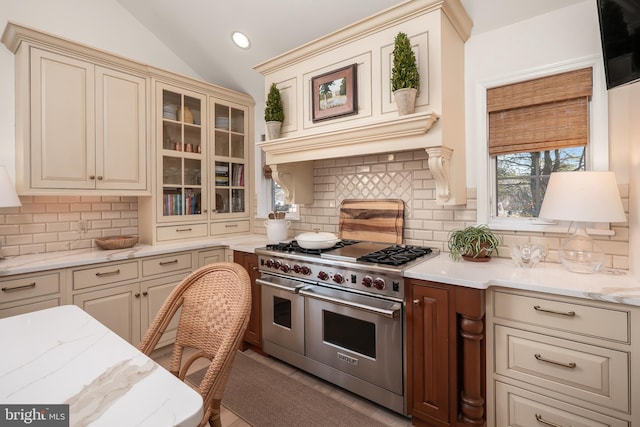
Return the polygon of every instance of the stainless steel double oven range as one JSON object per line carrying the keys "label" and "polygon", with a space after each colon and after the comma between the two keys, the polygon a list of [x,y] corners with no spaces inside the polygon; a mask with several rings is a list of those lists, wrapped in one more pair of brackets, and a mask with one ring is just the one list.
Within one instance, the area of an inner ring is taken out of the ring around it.
{"label": "stainless steel double oven range", "polygon": [[404,283],[402,274],[405,269],[436,255],[436,251],[429,248],[347,240],[342,240],[334,247],[322,250],[309,250],[301,248],[295,241],[271,245],[254,251],[258,254],[262,300],[262,332],[264,352],[401,414],[407,415],[405,373],[404,336]]}

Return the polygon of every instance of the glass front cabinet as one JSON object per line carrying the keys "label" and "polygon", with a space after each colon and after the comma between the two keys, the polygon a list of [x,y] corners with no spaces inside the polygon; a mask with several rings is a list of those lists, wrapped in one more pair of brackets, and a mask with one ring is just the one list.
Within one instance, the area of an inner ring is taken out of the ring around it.
{"label": "glass front cabinet", "polygon": [[[218,235],[249,232],[250,163],[249,140],[253,102],[248,96],[246,105],[238,102],[223,101],[214,95],[215,91],[207,92],[207,85],[202,92],[190,85],[188,89],[159,81],[155,81],[155,92],[155,181],[152,198],[139,197],[139,233],[141,242],[149,244],[178,240],[202,238]],[[240,102],[244,102],[243,94],[238,94]]]}
{"label": "glass front cabinet", "polygon": [[162,100],[161,125],[158,130],[157,146],[160,155],[158,191],[161,196],[158,200],[158,214],[159,222],[201,219],[205,219],[207,212],[206,192],[203,185],[207,176],[207,165],[205,161],[206,149],[206,128],[201,121],[202,116],[206,117],[206,97],[200,94],[183,91],[179,92],[173,88],[159,87],[158,95]]}

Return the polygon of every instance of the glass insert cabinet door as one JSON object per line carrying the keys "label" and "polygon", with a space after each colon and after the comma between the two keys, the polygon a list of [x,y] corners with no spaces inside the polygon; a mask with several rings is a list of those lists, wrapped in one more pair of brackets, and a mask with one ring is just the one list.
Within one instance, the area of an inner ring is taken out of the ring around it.
{"label": "glass insert cabinet door", "polygon": [[205,104],[205,99],[203,95],[174,90],[162,86],[158,91],[158,95],[162,102],[162,113],[159,139],[161,155],[160,173],[162,197],[159,201],[159,217],[163,219],[177,219],[185,217],[193,218],[206,215],[206,192],[202,188],[206,178],[204,157],[206,153],[206,133],[203,128],[201,117],[206,117]]}
{"label": "glass insert cabinet door", "polygon": [[246,183],[249,178],[249,174],[247,162],[247,139],[246,135],[248,114],[245,107],[231,104],[224,104],[217,102],[212,102],[211,110],[214,116],[213,120],[214,126],[212,138],[213,144],[212,182],[211,187],[213,191],[212,198],[215,202],[215,214],[228,214],[232,216],[243,216],[246,211],[248,193],[246,189]]}

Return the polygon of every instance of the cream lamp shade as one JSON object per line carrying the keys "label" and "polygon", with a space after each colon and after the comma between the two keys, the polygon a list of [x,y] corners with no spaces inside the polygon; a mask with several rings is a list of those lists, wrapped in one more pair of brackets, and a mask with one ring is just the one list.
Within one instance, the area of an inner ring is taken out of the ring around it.
{"label": "cream lamp shade", "polygon": [[609,171],[576,171],[572,172],[556,172],[551,174],[539,215],[540,218],[558,220],[588,222],[626,222],[626,217],[620,197],[614,173]]}
{"label": "cream lamp shade", "polygon": [[551,174],[540,211],[539,218],[575,222],[575,232],[563,242],[558,253],[561,263],[571,271],[581,273],[593,273],[599,271],[604,263],[604,254],[593,239],[586,233],[586,224],[597,222],[626,222],[626,217],[616,182],[614,173],[609,171],[576,171],[572,172],[556,172]]}
{"label": "cream lamp shade", "polygon": [[0,166],[0,207],[17,207],[21,206],[21,202],[16,192],[15,187],[9,176],[8,172],[4,166]]}

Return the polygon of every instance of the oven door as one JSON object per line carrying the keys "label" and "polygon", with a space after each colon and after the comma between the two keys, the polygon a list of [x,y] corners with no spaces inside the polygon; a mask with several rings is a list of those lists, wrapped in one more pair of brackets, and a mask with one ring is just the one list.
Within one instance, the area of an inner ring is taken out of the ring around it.
{"label": "oven door", "polygon": [[314,286],[301,289],[300,294],[305,296],[306,352],[307,357],[390,391],[403,396],[403,326],[402,303],[371,297],[319,286]]}
{"label": "oven door", "polygon": [[273,343],[297,353],[304,354],[304,298],[298,293],[299,289],[306,285],[305,283],[277,276],[262,274],[261,278],[255,280],[261,287],[262,307],[262,339]]}

